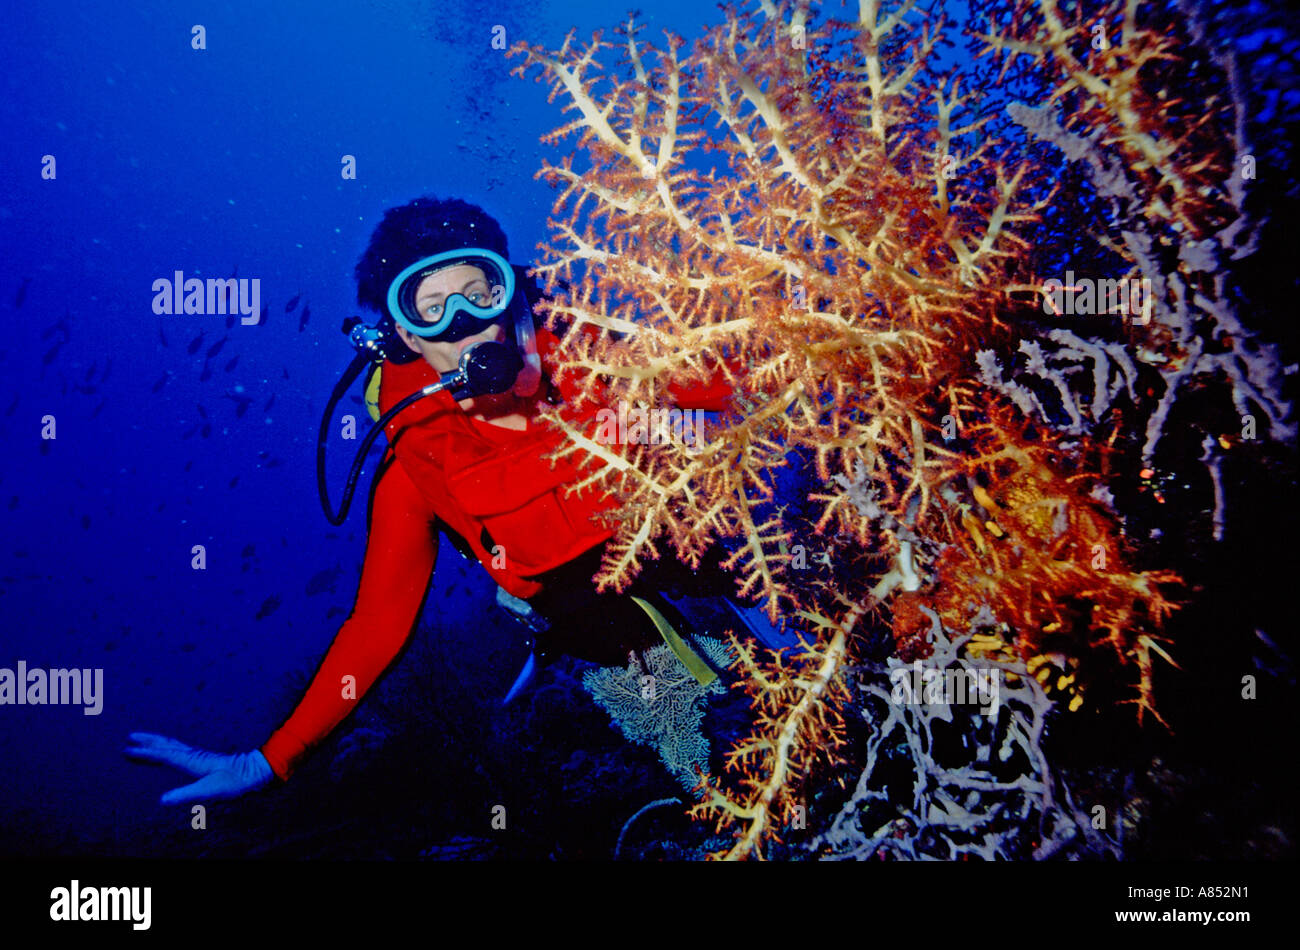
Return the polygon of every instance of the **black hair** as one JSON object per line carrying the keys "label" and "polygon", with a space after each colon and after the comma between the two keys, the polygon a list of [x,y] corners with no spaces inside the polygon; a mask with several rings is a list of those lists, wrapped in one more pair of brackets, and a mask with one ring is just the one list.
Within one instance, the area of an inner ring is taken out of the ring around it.
{"label": "black hair", "polygon": [[509,255],[506,235],[497,221],[477,206],[461,200],[422,196],[405,205],[388,209],[372,235],[369,244],[356,265],[357,301],[360,306],[387,317],[386,301],[390,283],[402,270],[421,258],[464,247],[477,247],[493,251],[508,261]]}

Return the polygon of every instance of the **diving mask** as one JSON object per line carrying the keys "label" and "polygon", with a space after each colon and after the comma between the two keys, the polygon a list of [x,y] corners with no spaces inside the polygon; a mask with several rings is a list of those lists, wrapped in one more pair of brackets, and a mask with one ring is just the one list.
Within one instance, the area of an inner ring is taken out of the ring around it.
{"label": "diving mask", "polygon": [[[388,310],[394,321],[416,336],[440,342],[455,342],[484,331],[494,323],[502,322],[514,332],[514,341],[524,365],[513,388],[516,395],[527,396],[537,391],[541,375],[540,359],[537,353],[533,317],[525,295],[521,292],[516,295],[516,279],[513,267],[494,251],[478,248],[466,248],[436,254],[416,261],[396,276],[390,285],[387,297]],[[469,274],[458,291],[421,298],[417,296],[424,279],[434,274],[462,264],[478,268],[483,277]]]}

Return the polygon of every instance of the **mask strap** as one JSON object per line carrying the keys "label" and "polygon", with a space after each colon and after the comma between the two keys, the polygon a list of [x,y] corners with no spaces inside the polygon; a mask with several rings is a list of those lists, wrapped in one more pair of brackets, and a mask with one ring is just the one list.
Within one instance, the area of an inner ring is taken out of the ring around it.
{"label": "mask strap", "polygon": [[541,363],[536,344],[536,335],[531,310],[521,288],[518,292],[523,299],[517,311],[515,327],[516,344],[524,363],[513,388],[514,395],[527,398],[537,392],[541,381]]}

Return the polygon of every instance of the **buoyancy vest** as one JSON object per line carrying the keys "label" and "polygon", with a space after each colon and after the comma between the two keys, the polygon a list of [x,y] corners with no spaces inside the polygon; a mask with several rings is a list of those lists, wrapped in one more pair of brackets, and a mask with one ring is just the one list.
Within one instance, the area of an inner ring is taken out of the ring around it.
{"label": "buoyancy vest", "polygon": [[[524,431],[512,430],[475,419],[460,408],[449,392],[443,391],[415,403],[390,422],[386,433],[398,461],[446,527],[460,536],[493,579],[510,594],[524,599],[536,595],[543,588],[537,577],[607,540],[614,531],[599,524],[597,514],[614,506],[614,501],[597,487],[571,493],[567,485],[606,464],[582,451],[554,464],[546,458],[564,443],[563,432],[532,417]],[[439,378],[437,372],[423,359],[404,364],[384,362],[378,400],[384,413],[404,397]],[[576,419],[593,414],[596,406],[578,406],[576,394],[561,382],[558,388]],[[538,344],[546,367],[556,338],[539,329]]]}

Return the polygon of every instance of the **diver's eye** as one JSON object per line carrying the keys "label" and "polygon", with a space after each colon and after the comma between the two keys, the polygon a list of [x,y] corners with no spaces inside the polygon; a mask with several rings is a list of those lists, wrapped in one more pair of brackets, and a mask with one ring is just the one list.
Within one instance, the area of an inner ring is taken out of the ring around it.
{"label": "diver's eye", "polygon": [[441,316],[443,311],[443,304],[430,304],[425,310],[426,315],[436,318]]}
{"label": "diver's eye", "polygon": [[481,302],[486,295],[483,292],[475,291],[470,294],[468,298],[470,302],[481,307]]}

